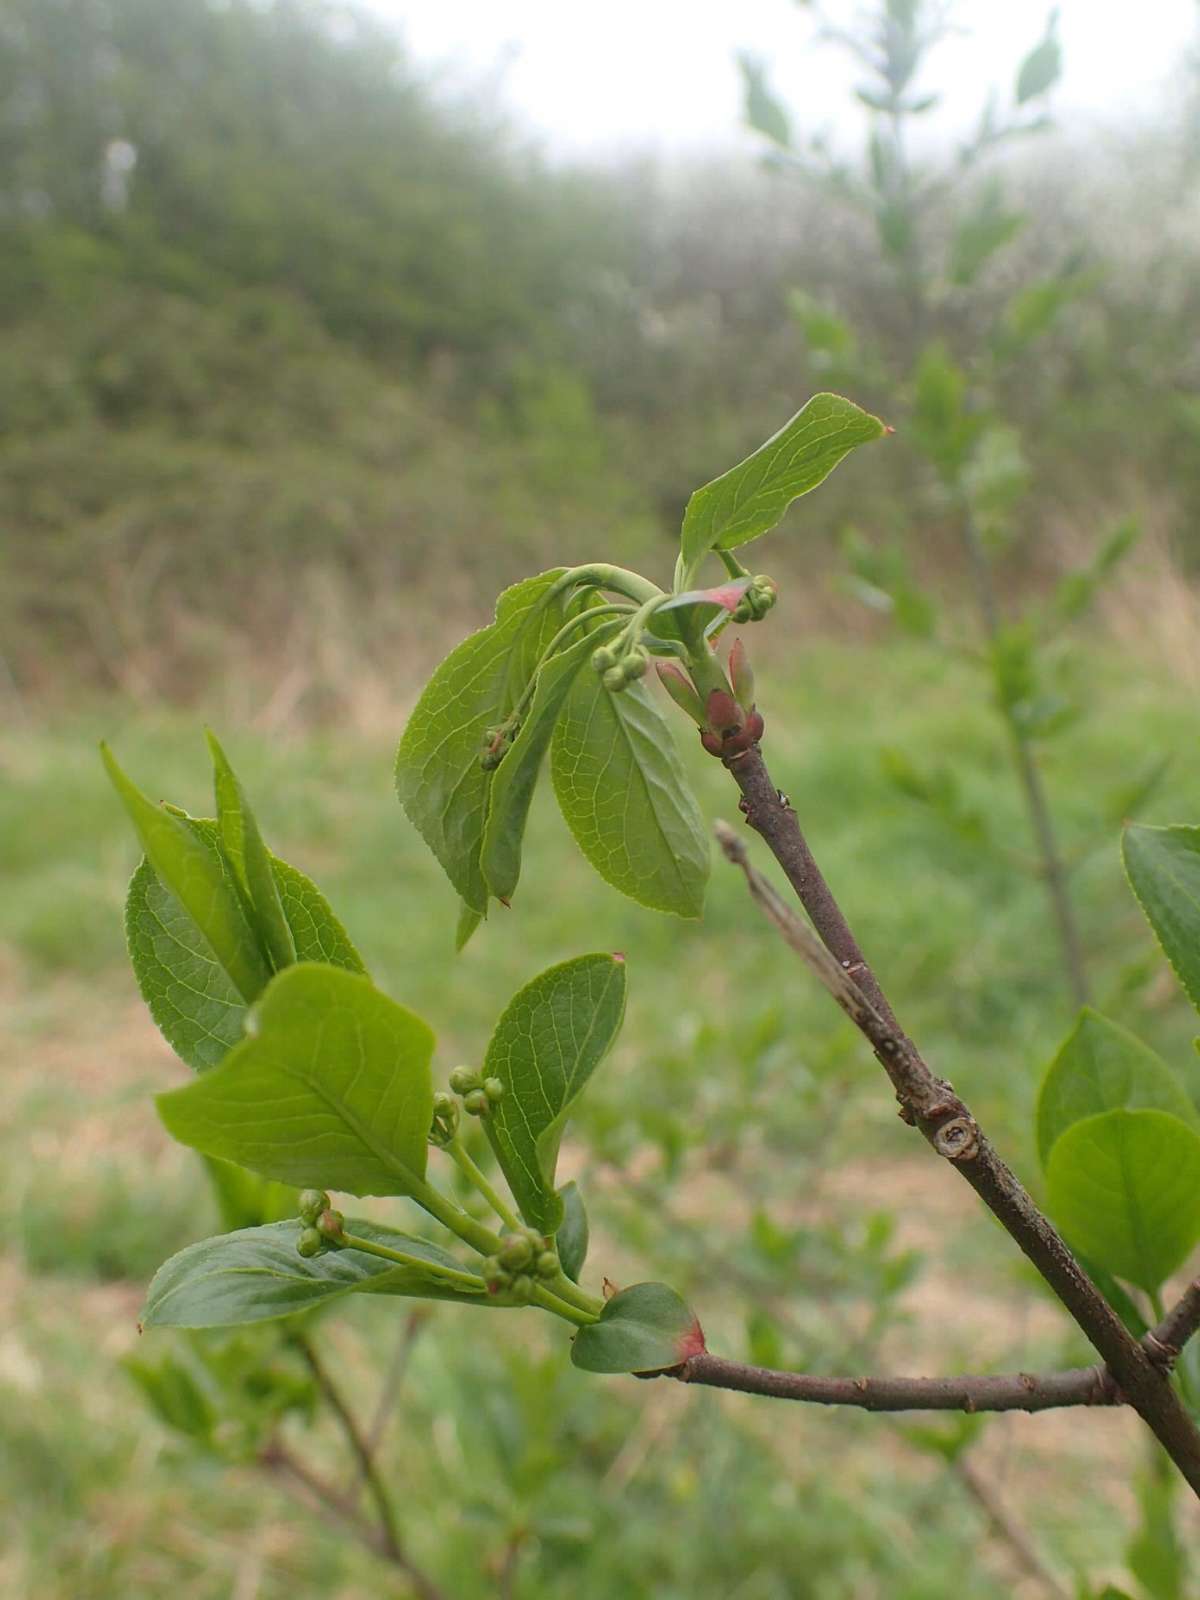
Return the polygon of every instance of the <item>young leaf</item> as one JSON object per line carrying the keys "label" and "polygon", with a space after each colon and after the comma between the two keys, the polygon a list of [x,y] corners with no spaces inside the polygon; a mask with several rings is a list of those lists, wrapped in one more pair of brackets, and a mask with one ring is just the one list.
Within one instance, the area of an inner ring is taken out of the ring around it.
{"label": "young leaf", "polygon": [[763,64],[748,53],[742,52],[737,58],[743,82],[745,120],[751,128],[762,134],[782,149],[789,149],[791,142],[790,124],[786,111],[767,85]]}
{"label": "young leaf", "polygon": [[438,666],[413,711],[398,748],[395,769],[396,792],[405,811],[446,872],[462,900],[473,912],[486,915],[489,893],[481,862],[481,851],[493,774],[482,765],[487,730],[502,725],[534,672],[541,655],[563,620],[563,607],[545,603],[546,595],[564,569],[555,569],[514,585],[498,598],[495,621],[464,641]]}
{"label": "young leaf", "polygon": [[513,997],[499,1019],[485,1055],[483,1075],[500,1079],[506,1091],[483,1125],[522,1214],[531,1225],[553,1235],[564,1218],[564,1206],[553,1185],[560,1139],[571,1106],[614,1042],[624,1016],[626,981],[624,958],[597,953],[562,963],[540,974]]}
{"label": "young leaf", "polygon": [[211,1441],[218,1417],[211,1401],[195,1375],[180,1361],[168,1354],[162,1361],[154,1362],[131,1356],[125,1358],[122,1365],[162,1423],[205,1445]]}
{"label": "young leaf", "polygon": [[430,1065],[434,1037],[423,1021],[376,990],[368,979],[328,966],[302,963],[287,969],[273,980],[249,1019],[251,1035],[231,1051],[221,1064],[187,1086],[158,1097],[160,1115],[169,1132],[182,1143],[284,1183],[335,1189],[358,1195],[409,1194],[424,1178],[432,1104]]}
{"label": "young leaf", "polygon": [[535,692],[517,736],[493,774],[481,849],[481,869],[491,895],[508,902],[516,888],[520,875],[522,841],[529,809],[542,760],[549,745],[554,726],[577,675],[584,670],[590,671],[590,657],[596,646],[596,637],[588,632],[544,663],[538,674]]}
{"label": "young leaf", "polygon": [[226,872],[183,819],[152,804],[123,773],[105,745],[100,746],[105,767],[135,827],[148,860],[157,875],[192,920],[243,999],[253,1001],[267,984],[271,972],[259,943]]}
{"label": "young leaf", "polygon": [[686,508],[681,537],[683,569],[692,574],[709,550],[735,548],[774,528],[794,500],[817,486],[850,451],[860,445],[883,436],[886,430],[882,421],[839,395],[825,393],[814,396],[780,431],[734,468],[694,492]]}
{"label": "young leaf", "polygon": [[1153,1293],[1184,1260],[1200,1237],[1200,1134],[1178,1118],[1161,1110],[1109,1110],[1073,1123],[1053,1144],[1047,1165],[1047,1207],[1073,1246],[1116,1275]]}
{"label": "young leaf", "polygon": [[598,1321],[581,1329],[573,1341],[571,1356],[573,1365],[588,1371],[603,1373],[652,1372],[671,1368],[706,1350],[701,1327],[689,1307],[674,1290],[661,1283],[640,1283],[618,1293],[606,1303]]}
{"label": "young leaf", "polygon": [[243,894],[249,917],[275,970],[280,970],[297,960],[295,943],[283,911],[269,853],[263,841],[252,809],[241,785],[215,736],[209,730],[207,737],[214,768],[214,784],[221,844]]}
{"label": "young leaf", "polygon": [[1132,889],[1192,1004],[1200,1010],[1200,827],[1179,825],[1164,827],[1132,824],[1125,829],[1122,848],[1125,867]]}
{"label": "young leaf", "polygon": [[553,734],[550,773],[560,809],[584,856],[607,882],[642,905],[688,918],[700,916],[711,854],[704,825],[674,745],[672,733],[641,683],[630,683],[619,695],[608,692],[594,672],[577,676]]}
{"label": "young leaf", "polygon": [[1163,1110],[1200,1129],[1200,1119],[1181,1081],[1166,1063],[1132,1033],[1086,1006],[1047,1072],[1040,1091],[1037,1113],[1037,1132],[1040,1157],[1044,1168],[1056,1140],[1072,1125],[1085,1117],[1120,1108]]}
{"label": "young leaf", "polygon": [[[149,860],[142,860],[131,881],[125,907],[126,936],[135,976],[156,1024],[181,1058],[197,1072],[216,1065],[242,1038],[247,1005],[195,922],[174,895],[164,888]],[[280,899],[300,961],[321,961],[362,974],[363,962],[322,894],[304,874],[276,857],[270,857]],[[231,894],[236,894],[232,871],[219,847],[217,823],[209,820],[188,818],[184,824],[210,855],[214,871],[223,874]]]}
{"label": "young leaf", "polygon": [[578,1283],[586,1260],[589,1242],[589,1224],[583,1199],[577,1184],[572,1179],[557,1192],[562,1205],[562,1219],[558,1228],[555,1241],[564,1274],[572,1281]]}
{"label": "young leaf", "polygon": [[467,1277],[460,1262],[427,1241],[360,1219],[347,1222],[347,1232],[428,1263],[433,1270],[399,1264],[350,1248],[327,1251],[310,1258],[300,1257],[296,1245],[303,1224],[295,1218],[201,1241],[176,1254],[158,1270],[149,1288],[142,1325],[199,1328],[240,1325],[286,1316],[356,1292],[444,1299],[490,1305],[481,1279],[477,1292],[439,1275],[438,1267]]}
{"label": "young leaf", "polygon": [[1057,35],[1058,11],[1056,7],[1050,12],[1044,37],[1023,60],[1018,71],[1015,88],[1015,98],[1018,106],[1047,93],[1057,81],[1062,72],[1062,54]]}

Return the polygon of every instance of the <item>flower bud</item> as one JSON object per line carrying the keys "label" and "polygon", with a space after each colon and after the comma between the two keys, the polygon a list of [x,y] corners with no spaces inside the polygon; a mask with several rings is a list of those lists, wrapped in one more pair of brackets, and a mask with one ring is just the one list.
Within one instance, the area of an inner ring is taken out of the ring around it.
{"label": "flower bud", "polygon": [[323,1240],[331,1242],[340,1239],[344,1229],[344,1217],[341,1212],[333,1209],[325,1209],[316,1220],[315,1227],[318,1234]]}
{"label": "flower bud", "polygon": [[543,1279],[551,1279],[556,1278],[560,1270],[560,1262],[557,1253],[551,1249],[541,1253],[537,1258],[535,1268],[538,1276]]}
{"label": "flower bud", "polygon": [[636,646],[627,654],[622,663],[622,671],[626,682],[634,681],[644,676],[649,664],[649,652],[642,646]]}
{"label": "flower bud", "polygon": [[322,1249],[324,1242],[321,1235],[315,1227],[307,1227],[299,1234],[296,1245],[297,1251],[302,1257],[310,1258],[318,1254]]}
{"label": "flower bud", "polygon": [[615,665],[606,670],[602,676],[602,685],[609,691],[615,693],[620,692],[626,686],[626,679],[623,667]]}
{"label": "flower bud", "polygon": [[482,1086],[485,1094],[491,1103],[496,1104],[502,1100],[506,1092],[504,1082],[496,1077],[488,1077],[484,1081]]}
{"label": "flower bud", "polygon": [[508,1285],[511,1280],[510,1275],[503,1267],[498,1256],[485,1257],[480,1270],[489,1294],[496,1294],[502,1292]]}
{"label": "flower bud", "polygon": [[721,689],[714,689],[709,694],[706,702],[707,724],[709,730],[714,733],[724,735],[734,732],[742,726],[743,718],[741,709],[731,694]]}
{"label": "flower bud", "polygon": [[594,650],[591,657],[591,664],[597,673],[604,673],[616,665],[618,660],[617,653],[611,646],[601,645]]}
{"label": "flower bud", "polygon": [[534,1254],[533,1247],[528,1237],[523,1233],[505,1235],[499,1254],[499,1261],[503,1267],[514,1271],[527,1267],[533,1259]]}
{"label": "flower bud", "polygon": [[463,1105],[468,1114],[476,1116],[486,1116],[490,1110],[491,1103],[483,1088],[476,1088],[469,1091],[463,1098]]}
{"label": "flower bud", "polygon": [[298,1214],[305,1223],[313,1225],[320,1214],[330,1206],[330,1200],[327,1193],[310,1188],[302,1191],[298,1198]]}
{"label": "flower bud", "polygon": [[450,1089],[457,1095],[464,1095],[473,1089],[478,1087],[480,1080],[478,1072],[467,1066],[462,1065],[454,1067],[449,1076]]}
{"label": "flower bud", "polygon": [[527,1274],[523,1274],[513,1279],[509,1291],[511,1298],[516,1305],[528,1305],[532,1298],[535,1285],[535,1279]]}

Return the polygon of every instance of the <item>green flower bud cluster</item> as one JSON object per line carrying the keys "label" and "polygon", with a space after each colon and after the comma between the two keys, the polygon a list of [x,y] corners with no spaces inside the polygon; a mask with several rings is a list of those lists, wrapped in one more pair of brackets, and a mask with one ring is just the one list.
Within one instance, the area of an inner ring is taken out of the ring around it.
{"label": "green flower bud cluster", "polygon": [[754,576],[738,604],[732,612],[732,621],[739,623],[753,622],[762,620],[774,606],[778,597],[778,589],[773,579],[766,575],[760,574]]}
{"label": "green flower bud cluster", "polygon": [[297,1251],[302,1257],[310,1258],[329,1248],[340,1249],[344,1226],[344,1215],[331,1207],[328,1193],[307,1188],[299,1197],[299,1217],[306,1225],[297,1238]]}
{"label": "green flower bud cluster", "polygon": [[485,1117],[491,1114],[493,1107],[503,1099],[505,1091],[504,1083],[496,1077],[484,1077],[474,1069],[464,1066],[459,1066],[452,1070],[449,1079],[450,1088],[457,1095],[461,1096],[463,1108],[469,1115]]}
{"label": "green flower bud cluster", "polygon": [[433,1098],[433,1111],[431,1127],[428,1137],[430,1143],[442,1149],[453,1141],[456,1135],[460,1119],[460,1105],[454,1095],[443,1091],[437,1091]]}
{"label": "green flower bud cluster", "polygon": [[485,1259],[481,1270],[490,1295],[505,1295],[511,1303],[522,1305],[530,1303],[537,1281],[557,1278],[561,1269],[558,1255],[549,1239],[531,1228],[505,1233],[498,1254]]}
{"label": "green flower bud cluster", "polygon": [[502,723],[485,729],[483,748],[480,755],[480,764],[486,770],[494,770],[500,763],[519,730],[519,723],[516,717],[512,716]]}
{"label": "green flower bud cluster", "polygon": [[630,683],[644,676],[648,669],[650,657],[647,649],[639,644],[633,644],[623,651],[616,646],[600,646],[592,653],[592,665],[600,675],[604,687],[611,692],[619,693]]}

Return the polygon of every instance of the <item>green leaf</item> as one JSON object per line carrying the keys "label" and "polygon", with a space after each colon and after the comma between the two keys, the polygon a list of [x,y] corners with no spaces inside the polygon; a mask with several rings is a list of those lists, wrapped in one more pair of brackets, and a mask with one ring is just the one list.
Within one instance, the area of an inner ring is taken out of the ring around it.
{"label": "green leaf", "polygon": [[1047,1164],[1047,1206],[1072,1245],[1120,1277],[1152,1293],[1184,1261],[1200,1236],[1200,1135],[1180,1119],[1160,1110],[1120,1110],[1109,1111],[1074,1122],[1053,1144]]}
{"label": "green leaf", "polygon": [[883,436],[887,430],[881,420],[839,395],[824,393],[814,396],[782,429],[737,466],[693,493],[686,508],[681,536],[684,570],[690,576],[709,551],[731,549],[755,539],[776,525],[794,500],[816,487],[853,448]]}
{"label": "green leaf", "polygon": [[1046,1073],[1039,1096],[1037,1115],[1038,1151],[1044,1168],[1056,1140],[1072,1125],[1086,1117],[1121,1108],[1149,1108],[1167,1112],[1200,1129],[1200,1119],[1182,1083],[1168,1065],[1132,1033],[1086,1006]]}
{"label": "green leaf", "polygon": [[294,1187],[273,1182],[234,1164],[206,1155],[203,1159],[217,1202],[222,1226],[229,1232],[290,1219],[297,1215],[298,1192]]}
{"label": "green leaf", "polygon": [[1062,70],[1062,52],[1057,36],[1057,6],[1049,15],[1045,36],[1023,60],[1018,70],[1015,88],[1015,98],[1018,106],[1044,94],[1057,82]]}
{"label": "green leaf", "polygon": [[182,1143],[284,1183],[333,1189],[359,1195],[409,1194],[424,1178],[432,1105],[430,1062],[434,1040],[425,1022],[377,991],[367,978],[332,967],[301,962],[274,978],[249,1020],[251,1036],[230,1051],[222,1063],[187,1086],[158,1097],[157,1105],[167,1130]]}
{"label": "green leaf", "polygon": [[561,605],[544,603],[548,592],[564,569],[559,568],[521,582],[500,595],[494,622],[463,641],[437,668],[413,710],[396,754],[395,777],[397,794],[406,813],[440,863],[465,904],[480,915],[486,914],[489,892],[480,859],[493,774],[481,764],[488,729],[504,724],[536,669],[539,659],[564,619]]}
{"label": "green leaf", "polygon": [[571,1358],[574,1365],[588,1371],[603,1373],[649,1372],[672,1368],[705,1350],[703,1334],[693,1312],[674,1290],[661,1283],[638,1283],[607,1300],[598,1321],[581,1329],[574,1339]]}
{"label": "green leaf", "polygon": [[589,632],[545,662],[538,673],[535,692],[515,739],[493,774],[481,850],[481,869],[491,895],[506,903],[516,889],[520,874],[522,841],[530,805],[540,768],[558,717],[578,673],[590,669],[590,657],[596,646],[596,636]]}
{"label": "green leaf", "polygon": [[768,87],[762,63],[748,53],[740,53],[738,59],[743,82],[745,119],[750,127],[784,149],[789,148],[791,143],[790,123],[786,111]]}
{"label": "green leaf", "polygon": [[242,998],[253,1002],[269,980],[271,970],[229,877],[185,820],[152,804],[123,773],[105,744],[100,749],[106,769],[136,829],[147,858],[159,878],[194,923]]}
{"label": "green leaf", "polygon": [[207,1444],[211,1439],[218,1418],[212,1403],[195,1376],[183,1363],[169,1355],[157,1362],[129,1356],[121,1363],[154,1412],[163,1423],[190,1438]]}
{"label": "green leaf", "polygon": [[959,225],[952,239],[948,272],[951,282],[960,287],[966,287],[972,284],[993,255],[1017,236],[1027,220],[1024,213],[1007,210],[1004,205],[1002,188],[998,181],[993,180],[984,189],[976,206]]}
{"label": "green leaf", "polygon": [[1058,583],[1052,601],[1054,611],[1066,621],[1076,620],[1088,611],[1096,595],[1138,541],[1141,528],[1135,519],[1129,518],[1121,522],[1101,545],[1090,563],[1085,567],[1066,574]]}
{"label": "green leaf", "polygon": [[584,856],[607,882],[642,905],[688,918],[700,916],[710,864],[710,851],[704,824],[675,747],[672,733],[641,682],[630,683],[619,695],[607,692],[596,673],[582,673],[575,679],[551,741],[551,775],[559,807]]}
{"label": "green leaf", "polygon": [[934,464],[945,481],[953,481],[964,465],[986,423],[984,416],[967,411],[966,376],[940,341],[933,341],[922,353],[916,368],[911,428],[915,442]]}
{"label": "green leaf", "polygon": [[[287,1316],[352,1293],[363,1292],[490,1304],[481,1279],[477,1293],[450,1286],[437,1272],[399,1264],[350,1248],[323,1252],[303,1259],[295,1249],[303,1224],[293,1219],[212,1238],[185,1248],[160,1267],[151,1284],[142,1318],[143,1325],[197,1328],[240,1325]],[[463,1273],[460,1262],[427,1241],[361,1219],[347,1220],[347,1232],[439,1267]]]}
{"label": "green leaf", "polygon": [[626,988],[625,964],[622,957],[597,953],[562,963],[543,972],[515,994],[498,1021],[485,1056],[483,1076],[499,1078],[506,1091],[483,1125],[522,1214],[531,1225],[547,1233],[556,1233],[564,1217],[564,1206],[553,1185],[560,1140],[569,1109],[613,1044],[623,1020]]}
{"label": "green leaf", "polygon": [[562,1219],[558,1228],[555,1241],[564,1274],[572,1281],[578,1283],[586,1260],[589,1243],[589,1227],[585,1204],[577,1184],[572,1180],[559,1189],[558,1194],[562,1207]]}
{"label": "green leaf", "polygon": [[483,920],[482,913],[475,910],[464,902],[460,902],[460,907],[458,921],[456,927],[455,946],[456,952],[461,953],[480,924]]}
{"label": "green leaf", "polygon": [[[216,1065],[243,1036],[247,1005],[205,937],[181,903],[162,884],[149,861],[143,859],[131,880],[125,907],[126,936],[135,976],[156,1024],[181,1058],[197,1072]],[[319,961],[363,973],[363,962],[322,894],[304,874],[275,857],[270,857],[282,905],[300,961]],[[219,847],[217,824],[211,820],[187,818],[185,824],[210,855],[214,870],[224,875],[231,893],[236,893],[231,869]]]}
{"label": "green leaf", "polygon": [[214,784],[221,844],[243,895],[249,917],[275,970],[280,970],[296,961],[295,943],[283,910],[268,851],[245,793],[216,737],[209,730],[207,738],[214,767]]}
{"label": "green leaf", "polygon": [[1200,828],[1180,825],[1165,827],[1131,824],[1125,829],[1122,846],[1125,868],[1133,891],[1192,1004],[1200,1010]]}

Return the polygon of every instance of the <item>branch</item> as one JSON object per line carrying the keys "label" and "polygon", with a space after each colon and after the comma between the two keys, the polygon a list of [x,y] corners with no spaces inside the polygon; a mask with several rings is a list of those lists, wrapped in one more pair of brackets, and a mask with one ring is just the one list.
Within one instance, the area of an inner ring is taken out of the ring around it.
{"label": "branch", "polygon": [[1148,1332],[1142,1341],[1152,1360],[1163,1370],[1169,1372],[1174,1366],[1187,1342],[1200,1328],[1200,1278],[1196,1278],[1186,1289],[1180,1299],[1156,1327]]}
{"label": "branch", "polygon": [[378,1548],[385,1559],[404,1572],[419,1600],[444,1600],[441,1590],[407,1555],[399,1531],[394,1507],[367,1440],[357,1420],[310,1340],[303,1334],[294,1334],[293,1341],[309,1367],[314,1379],[337,1418],[375,1504],[379,1519]]}
{"label": "branch", "polygon": [[[765,839],[796,892],[839,971],[835,998],[867,1038],[894,1087],[904,1120],[917,1127],[936,1151],[962,1174],[1047,1282],[1105,1362],[1123,1394],[1155,1434],[1195,1493],[1200,1497],[1200,1435],[1158,1364],[1132,1335],[1075,1260],[1064,1240],[987,1140],[970,1111],[949,1084],[935,1075],[901,1028],[804,839],[794,811],[770,779],[758,745],[724,760],[743,794],[742,809],[750,825]],[[743,844],[726,825],[717,833],[727,857],[742,868],[753,896],[795,949],[812,942],[809,930],[750,864]]]}
{"label": "branch", "polygon": [[773,1370],[722,1358],[706,1352],[695,1356],[664,1374],[683,1382],[782,1399],[854,1407],[873,1412],[927,1411],[990,1412],[1015,1411],[1034,1412],[1076,1406],[1113,1406],[1124,1402],[1106,1369],[1100,1365],[1041,1375],[1024,1373],[967,1375],[943,1378],[826,1376]]}

